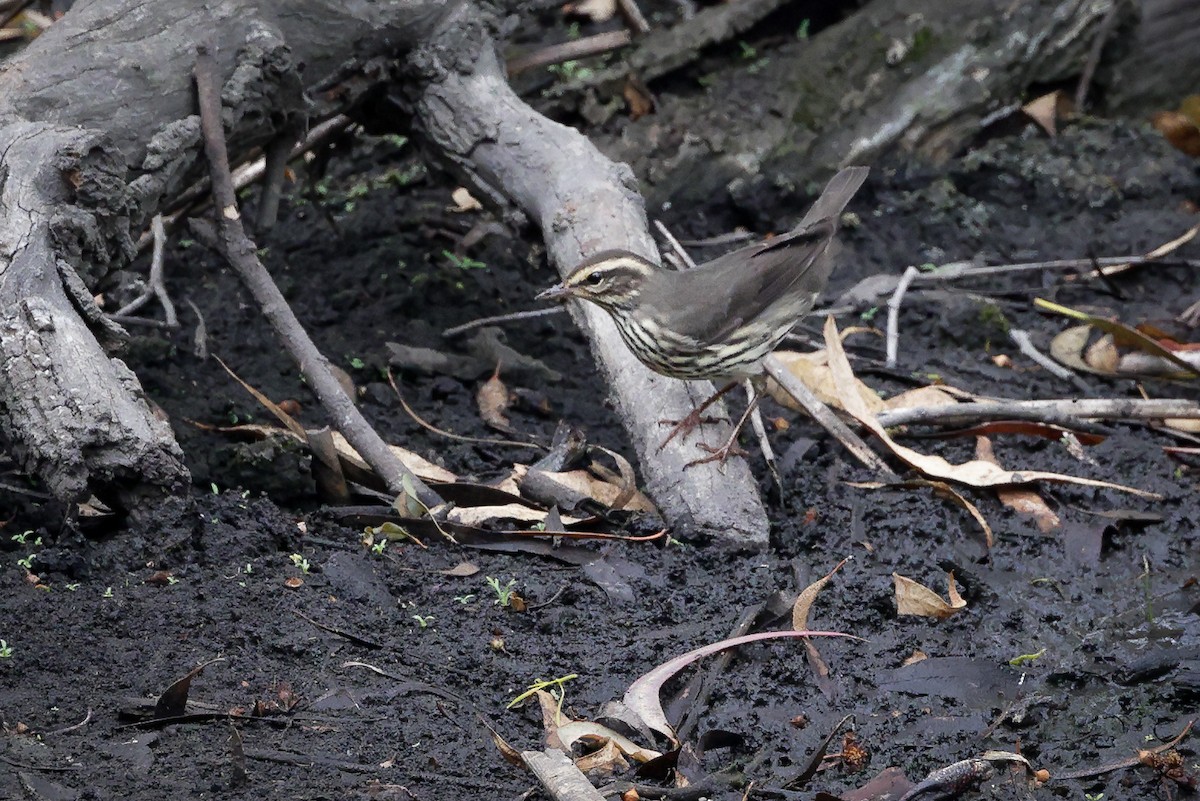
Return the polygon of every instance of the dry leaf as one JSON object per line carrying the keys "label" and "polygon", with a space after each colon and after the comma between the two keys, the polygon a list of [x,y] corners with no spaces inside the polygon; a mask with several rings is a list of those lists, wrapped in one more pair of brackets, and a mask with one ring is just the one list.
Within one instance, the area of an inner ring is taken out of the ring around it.
{"label": "dry leaf", "polygon": [[909,408],[932,407],[956,404],[959,400],[944,387],[930,385],[905,391],[886,400],[883,405],[885,409],[892,411]]}
{"label": "dry leaf", "polygon": [[580,0],[580,2],[569,3],[563,6],[564,13],[571,15],[588,17],[594,22],[604,22],[610,19],[615,15],[617,8],[617,0]]}
{"label": "dry leaf", "polygon": [[825,337],[831,370],[836,386],[846,389],[842,394],[845,410],[871,431],[898,457],[912,467],[930,477],[953,481],[977,487],[1004,486],[1042,481],[1048,481],[1114,489],[1159,501],[1160,495],[1110,482],[1042,471],[1007,471],[982,460],[975,460],[956,465],[939,456],[927,455],[896,443],[882,426],[854,389],[857,381],[842,348],[835,321],[830,316],[825,323]]}
{"label": "dry leaf", "polygon": [[[1061,520],[1038,493],[1030,489],[1016,488],[997,488],[997,496],[1002,503],[1020,514],[1033,517],[1038,528],[1043,533],[1048,533],[1061,525]],[[999,465],[990,441],[987,437],[977,437],[976,450],[977,458]]]}
{"label": "dry leaf", "polygon": [[489,379],[481,385],[476,395],[476,401],[482,419],[488,426],[507,434],[513,434],[514,430],[505,414],[511,405],[512,397],[508,389],[499,377],[499,366]]}
{"label": "dry leaf", "polygon": [[648,89],[641,81],[631,74],[627,78],[623,88],[623,95],[629,107],[629,115],[632,122],[651,113],[655,106],[655,101]]}
{"label": "dry leaf", "polygon": [[1175,148],[1192,157],[1200,157],[1200,128],[1195,121],[1184,114],[1177,111],[1162,111],[1152,116],[1152,124],[1167,140]]}
{"label": "dry leaf", "polygon": [[1073,111],[1073,103],[1062,90],[1056,90],[1027,103],[1022,107],[1022,111],[1049,135],[1053,138],[1057,133],[1057,122],[1059,118]]}
{"label": "dry leaf", "polygon": [[475,564],[468,562],[463,562],[450,569],[434,571],[442,575],[452,577],[468,577],[476,575],[480,572],[480,568]]}
{"label": "dry leaf", "polygon": [[[546,520],[547,512],[517,503],[493,506],[455,507],[448,512],[447,518],[450,522],[479,527],[498,520],[513,520],[530,523],[540,523]],[[565,524],[577,523],[582,519],[564,516],[561,521]]]}
{"label": "dry leaf", "polygon": [[451,195],[454,205],[448,208],[447,211],[458,213],[477,211],[481,211],[483,208],[479,201],[473,197],[465,187],[459,187],[454,190]]}
{"label": "dry leaf", "polygon": [[[557,472],[541,471],[541,476],[563,486],[569,494],[586,496],[608,508],[612,508],[613,502],[621,499],[626,492],[626,488],[602,480],[583,470],[575,470],[566,472]],[[627,510],[653,512],[657,511],[652,502],[640,491],[635,491],[622,507]],[[529,470],[528,466],[515,464],[513,474],[519,482],[523,482]]]}
{"label": "dry leaf", "polygon": [[927,660],[929,656],[924,652],[918,649],[912,652],[902,663],[902,666],[905,667]]}
{"label": "dry leaf", "polygon": [[835,573],[849,561],[851,557],[847,557],[839,562],[829,573],[811,584],[802,591],[793,605],[792,620],[793,630],[800,631],[808,628],[811,606],[819,593],[831,579]]}
{"label": "dry leaf", "polygon": [[957,594],[952,571],[948,576],[948,593],[949,601],[944,600],[933,591],[921,584],[897,573],[893,573],[897,614],[924,617],[930,617],[941,620],[946,619],[966,607],[966,602]]}
{"label": "dry leaf", "polygon": [[[824,404],[841,409],[845,408],[842,401],[840,391],[831,374],[826,350],[819,350],[811,353],[803,353],[792,351],[776,351],[773,355],[781,361],[788,371],[805,384]],[[855,378],[853,384],[863,403],[873,414],[885,409],[885,404],[875,391]],[[768,379],[767,392],[775,401],[794,410],[802,409],[773,379]]]}

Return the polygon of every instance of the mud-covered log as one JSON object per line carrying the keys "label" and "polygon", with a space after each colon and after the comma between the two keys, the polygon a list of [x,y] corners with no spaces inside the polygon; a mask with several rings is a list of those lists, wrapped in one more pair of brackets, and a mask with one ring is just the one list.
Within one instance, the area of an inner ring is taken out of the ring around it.
{"label": "mud-covered log", "polygon": [[[901,152],[935,163],[959,151],[990,120],[1019,107],[1029,86],[1069,80],[1083,72],[1097,36],[1127,37],[1135,17],[1131,0],[981,0],[967,4],[942,0],[874,0],[844,20],[810,37],[798,37],[751,60],[709,77],[712,95],[728,102],[714,105],[706,93],[661,102],[655,113],[630,124],[614,140],[596,140],[608,155],[630,162],[641,177],[651,206],[668,201],[677,206],[745,193],[760,183],[803,197],[834,169],[849,164],[870,163],[881,155]],[[1116,5],[1116,16],[1106,28],[1105,19]]]}
{"label": "mud-covered log", "polygon": [[[215,42],[225,84],[226,129],[241,150],[264,143],[298,116],[310,113],[303,94],[336,79],[351,79],[369,58],[390,58],[425,36],[445,12],[445,4],[412,0],[353,4],[300,0],[149,3],[132,0],[84,0],[5,66],[0,76],[0,152],[3,160],[0,205],[0,432],[23,468],[41,477],[59,500],[75,501],[93,494],[135,509],[143,498],[182,486],[188,476],[170,428],[154,415],[131,371],[111,353],[123,333],[104,321],[89,297],[92,286],[108,272],[126,266],[134,254],[133,239],[164,198],[204,171],[190,74],[197,42]],[[350,103],[353,91],[346,91],[335,102]]]}
{"label": "mud-covered log", "polygon": [[[439,33],[409,57],[420,90],[410,98],[417,125],[428,141],[460,167],[466,179],[483,188],[486,196],[508,196],[540,225],[553,263],[563,272],[600,249],[623,248],[657,261],[657,251],[647,229],[644,208],[633,177],[626,166],[605,159],[584,135],[544,118],[517,97],[510,88],[488,37],[469,8],[449,19]],[[696,452],[676,441],[656,453],[664,435],[659,420],[685,415],[712,387],[706,381],[690,385],[652,373],[631,356],[607,314],[587,303],[573,310],[577,322],[586,331],[641,464],[649,492],[675,530],[706,535],[741,548],[764,548],[767,543],[767,519],[753,478],[744,460],[731,460],[723,472],[713,464],[684,469]],[[727,437],[728,425],[722,425],[714,436]]]}

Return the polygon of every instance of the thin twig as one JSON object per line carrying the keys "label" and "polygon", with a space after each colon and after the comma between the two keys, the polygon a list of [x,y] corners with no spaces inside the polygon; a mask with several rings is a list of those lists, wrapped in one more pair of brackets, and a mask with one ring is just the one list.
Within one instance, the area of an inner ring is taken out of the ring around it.
{"label": "thin twig", "polygon": [[667,242],[671,249],[683,263],[685,269],[694,269],[696,265],[694,261],[681,244],[664,224],[659,220],[654,220],[655,227]]}
{"label": "thin twig", "polygon": [[163,269],[166,235],[162,213],[153,216],[151,227],[153,247],[146,289],[136,298],[109,317],[127,319],[130,315],[146,304],[152,296],[157,297],[164,311],[166,326],[172,328],[177,327],[178,321],[175,308],[166,290],[163,278]]}
{"label": "thin twig", "polygon": [[784,390],[795,399],[812,418],[836,439],[862,464],[875,471],[888,480],[894,480],[897,474],[852,430],[844,423],[797,378],[790,373],[779,359],[772,355],[765,360],[766,372],[779,383]]}
{"label": "thin twig", "polygon": [[913,280],[918,276],[920,271],[914,266],[909,266],[902,275],[898,284],[887,304],[888,310],[886,342],[886,366],[892,368],[896,367],[898,351],[898,337],[899,311],[904,296]]}
{"label": "thin twig", "polygon": [[457,434],[437,427],[426,421],[417,414],[407,402],[399,390],[390,367],[387,374],[389,384],[393,390],[400,404],[404,410],[414,422],[432,433],[452,440],[476,444],[482,444],[513,447],[531,448],[546,451],[546,447],[537,443],[475,437]]}
{"label": "thin twig", "polygon": [[475,329],[498,323],[504,323],[564,313],[568,310],[566,306],[554,306],[554,307],[479,318],[455,327],[448,328],[441,333],[443,337],[450,338]]}
{"label": "thin twig", "polygon": [[1009,419],[1044,421],[1047,417],[1054,416],[1057,422],[1062,419],[1089,420],[1137,420],[1200,419],[1200,403],[1191,400],[1175,399],[1126,399],[1065,399],[1020,401],[1012,400],[979,401],[932,407],[916,407],[879,412],[877,416],[879,424],[886,428],[904,425],[966,425],[990,420]]}
{"label": "thin twig", "polygon": [[89,707],[83,720],[78,723],[62,728],[47,732],[44,734],[51,736],[63,734],[84,727],[93,718],[93,711],[91,707]]}
{"label": "thin twig", "polygon": [[287,166],[297,142],[290,129],[285,129],[279,136],[267,145],[265,155],[262,160],[263,168],[263,187],[259,197],[258,210],[255,227],[256,233],[260,235],[274,226],[277,220],[282,188],[287,172]]}
{"label": "thin twig", "polygon": [[[164,220],[165,226],[172,228],[184,217],[199,211],[210,197],[208,176],[199,180],[164,207],[169,211]],[[289,162],[310,151],[319,148],[354,123],[346,115],[337,115],[312,128],[303,141],[292,149]],[[260,157],[251,162],[240,165],[233,173],[234,188],[239,191],[260,179],[265,171],[265,157]],[[137,246],[139,253],[152,243],[152,237],[148,231],[139,238]]]}
{"label": "thin twig", "polygon": [[530,69],[562,63],[613,51],[631,44],[632,38],[629,30],[616,30],[553,45],[523,56],[508,61],[506,68],[510,78]]}
{"label": "thin twig", "polygon": [[[316,395],[348,442],[377,473],[391,492],[399,496],[415,495],[415,500],[427,508],[442,504],[440,496],[407,468],[364,418],[332,373],[328,362],[307,334],[256,254],[255,244],[247,237],[241,222],[231,175],[221,118],[221,95],[216,61],[207,45],[197,48],[197,58],[193,72],[197,89],[205,151],[209,164],[214,200],[220,227],[219,249],[241,278],[282,340]],[[201,225],[197,232],[207,230]]]}
{"label": "thin twig", "polygon": [[634,30],[637,34],[645,34],[649,32],[651,28],[648,22],[635,1],[636,0],[617,0],[618,7],[628,26]]}
{"label": "thin twig", "polygon": [[202,361],[207,360],[208,356],[207,343],[207,331],[205,318],[197,305],[189,299],[184,299],[198,319],[196,327],[193,333],[193,355],[198,359]]}
{"label": "thin twig", "polygon": [[1013,328],[1009,332],[1010,337],[1022,353],[1056,377],[1065,380],[1073,380],[1078,378],[1073,371],[1059,364],[1049,357],[1039,351],[1033,343],[1027,331]]}
{"label": "thin twig", "polygon": [[1123,4],[1114,2],[1109,10],[1100,23],[1074,95],[1074,107],[1079,114],[1084,112],[1088,93],[1097,67],[1099,63],[1105,46],[1110,36],[1117,13],[1123,8]]}

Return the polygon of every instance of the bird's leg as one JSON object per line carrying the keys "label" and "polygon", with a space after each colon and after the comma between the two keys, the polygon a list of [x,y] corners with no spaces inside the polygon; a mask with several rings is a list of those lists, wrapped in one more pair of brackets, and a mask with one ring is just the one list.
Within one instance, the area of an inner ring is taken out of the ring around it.
{"label": "bird's leg", "polygon": [[685,465],[685,469],[701,464],[717,461],[721,464],[725,463],[731,455],[747,456],[746,452],[737,445],[738,436],[741,430],[757,407],[762,394],[756,387],[745,412],[734,427],[730,435],[723,445],[715,448],[703,443],[698,443],[698,447],[711,455],[693,461]]}
{"label": "bird's leg", "polygon": [[737,385],[737,381],[731,381],[716,392],[681,420],[661,420],[659,425],[670,425],[674,427],[659,446],[658,452],[662,451],[671,440],[681,433],[686,433],[699,426],[703,419],[702,414],[708,408]]}

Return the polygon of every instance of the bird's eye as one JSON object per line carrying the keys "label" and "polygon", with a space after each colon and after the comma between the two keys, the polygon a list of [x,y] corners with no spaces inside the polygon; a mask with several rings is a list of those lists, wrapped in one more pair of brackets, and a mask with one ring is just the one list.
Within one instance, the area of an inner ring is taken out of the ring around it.
{"label": "bird's eye", "polygon": [[604,278],[602,274],[598,273],[592,273],[586,278],[586,282],[588,285],[593,287],[598,286],[603,282]]}

